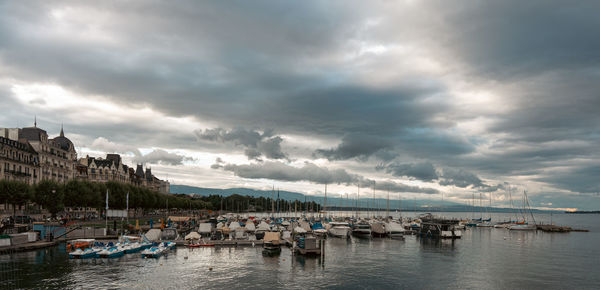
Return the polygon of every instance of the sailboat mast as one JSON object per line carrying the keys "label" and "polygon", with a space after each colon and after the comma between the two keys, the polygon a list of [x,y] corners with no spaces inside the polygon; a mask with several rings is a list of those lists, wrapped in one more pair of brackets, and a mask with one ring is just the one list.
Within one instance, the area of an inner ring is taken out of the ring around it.
{"label": "sailboat mast", "polygon": [[326,215],[327,207],[327,184],[325,184],[325,193],[324,202],[324,206],[323,210],[325,213]]}
{"label": "sailboat mast", "polygon": [[389,216],[389,198],[390,192],[388,187],[387,198],[387,203],[386,205],[387,209],[386,214],[386,218],[390,217]]}
{"label": "sailboat mast", "polygon": [[375,218],[377,214],[375,210],[375,200],[376,202],[375,193],[375,182],[373,185],[373,205],[372,205],[374,213],[373,212],[373,217]]}

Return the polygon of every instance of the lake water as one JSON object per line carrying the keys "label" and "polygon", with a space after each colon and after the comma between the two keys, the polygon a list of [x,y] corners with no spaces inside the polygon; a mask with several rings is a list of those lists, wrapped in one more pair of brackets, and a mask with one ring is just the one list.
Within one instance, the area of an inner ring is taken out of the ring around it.
{"label": "lake water", "polygon": [[[510,232],[504,229],[478,228],[466,230],[462,239],[438,241],[409,236],[403,241],[384,239],[361,240],[353,239],[346,240],[331,238],[327,239],[325,260],[292,256],[289,249],[284,247],[279,257],[263,257],[260,247],[231,247],[195,249],[179,248],[167,256],[157,260],[140,258],[139,253],[116,259],[69,260],[64,245],[44,250],[0,256],[0,288],[83,289],[212,289],[218,288],[239,289],[270,289],[275,288],[298,289],[323,288],[356,289],[438,289],[442,288],[467,289],[600,289],[600,215],[577,215],[555,214],[551,217],[556,224],[588,229],[589,233]],[[511,214],[491,214],[494,220],[510,219]],[[442,213],[446,216],[470,217],[472,213]],[[536,215],[536,220],[550,221],[550,215]]]}

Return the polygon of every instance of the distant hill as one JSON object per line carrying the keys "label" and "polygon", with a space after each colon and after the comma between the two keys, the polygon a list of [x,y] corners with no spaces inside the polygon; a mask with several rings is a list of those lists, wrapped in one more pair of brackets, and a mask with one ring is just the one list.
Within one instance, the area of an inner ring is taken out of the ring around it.
{"label": "distant hill", "polygon": [[[244,188],[232,188],[224,189],[195,187],[184,185],[171,185],[170,190],[171,193],[187,194],[196,194],[204,196],[214,195],[229,196],[235,194],[246,196],[273,198],[277,198],[278,192],[273,193],[271,190],[259,190]],[[433,211],[439,210],[440,204],[440,200],[402,200],[399,204],[398,200],[390,200],[390,209],[396,209],[400,206],[404,209],[412,210],[416,207],[419,210],[427,210],[422,207],[426,207]],[[279,199],[290,200],[308,201],[314,201],[323,204],[324,196],[305,195],[297,192],[283,191],[279,191]],[[351,195],[348,199],[336,197],[327,197],[327,203],[328,207],[336,206],[345,207],[351,207],[356,203]],[[360,199],[360,207],[380,208],[385,209],[387,205],[387,199],[374,199],[366,197]],[[464,211],[472,207],[466,205],[452,202],[444,201],[444,210],[459,211]]]}
{"label": "distant hill", "polygon": [[[445,200],[442,206],[440,199],[423,199],[411,200],[405,199],[398,202],[398,200],[390,200],[390,210],[395,210],[400,208],[404,211],[428,211],[433,212],[437,211],[460,212],[487,212],[488,210],[492,212],[511,212],[510,208],[497,208],[495,207],[491,209],[475,207],[464,204],[452,202]],[[271,190],[260,190],[244,188],[230,188],[226,189],[210,188],[206,188],[183,185],[170,185],[170,193],[187,194],[195,194],[203,196],[215,195],[228,196],[235,194],[246,196],[270,198],[277,198],[278,194],[276,190],[274,194]],[[283,191],[279,191],[279,199],[289,200],[310,201],[314,201],[323,205],[324,196],[305,195],[297,192]],[[387,199],[373,199],[367,196],[360,198],[360,208],[379,208],[385,211],[387,204]],[[351,195],[348,199],[336,197],[327,197],[327,207],[340,207],[351,208],[355,205],[355,201]],[[550,212],[546,211],[533,210],[533,212]]]}

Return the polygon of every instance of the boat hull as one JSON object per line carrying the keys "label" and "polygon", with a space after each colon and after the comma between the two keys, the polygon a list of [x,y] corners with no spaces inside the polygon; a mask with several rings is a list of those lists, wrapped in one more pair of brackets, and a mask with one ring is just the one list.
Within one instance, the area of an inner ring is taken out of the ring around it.
{"label": "boat hull", "polygon": [[329,230],[329,235],[339,238],[347,238],[349,235],[351,229],[348,227],[334,227]]}

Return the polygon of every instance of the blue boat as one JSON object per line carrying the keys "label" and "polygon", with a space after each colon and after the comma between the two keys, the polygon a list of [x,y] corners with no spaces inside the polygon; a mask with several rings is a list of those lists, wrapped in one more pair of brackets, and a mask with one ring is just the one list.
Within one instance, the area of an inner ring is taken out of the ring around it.
{"label": "blue boat", "polygon": [[97,257],[97,253],[103,249],[93,248],[88,248],[84,250],[83,250],[79,248],[74,251],[70,253],[69,254],[69,258],[72,259],[84,259],[95,258]]}
{"label": "blue boat", "polygon": [[114,247],[109,247],[104,249],[98,253],[98,257],[103,258],[115,258],[123,256],[125,253],[125,249],[121,246],[112,246]]}

